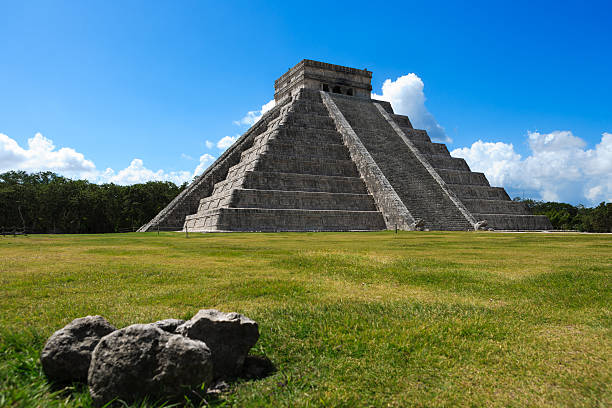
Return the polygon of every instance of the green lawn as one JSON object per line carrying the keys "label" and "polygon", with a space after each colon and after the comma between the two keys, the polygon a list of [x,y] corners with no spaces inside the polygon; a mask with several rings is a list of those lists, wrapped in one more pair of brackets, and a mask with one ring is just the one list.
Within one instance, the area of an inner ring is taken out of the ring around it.
{"label": "green lawn", "polygon": [[234,383],[230,392],[210,402],[216,406],[489,406],[612,407],[612,236],[575,234],[517,234],[458,232],[361,233],[194,234],[188,238],[176,233],[151,234],[34,236],[0,238],[0,406],[88,406],[87,390],[52,391],[42,374],[38,357],[47,336],[73,319],[87,314],[101,314],[118,327],[172,317],[189,318],[201,307],[240,312],[259,321],[261,337],[252,352],[269,357],[279,370],[266,379]]}

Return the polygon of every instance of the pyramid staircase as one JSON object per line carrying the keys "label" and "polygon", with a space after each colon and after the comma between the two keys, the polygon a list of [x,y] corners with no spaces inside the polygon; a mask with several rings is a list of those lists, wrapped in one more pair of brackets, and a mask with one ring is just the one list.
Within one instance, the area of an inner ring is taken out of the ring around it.
{"label": "pyramid staircase", "polygon": [[305,231],[381,230],[386,228],[383,219],[349,155],[348,150],[321,100],[320,93],[303,89],[293,102],[281,108],[278,117],[270,122],[265,130],[255,138],[252,146],[241,152],[241,161],[229,169],[226,179],[215,184],[211,195],[202,199],[196,213],[185,217],[185,227],[190,231]]}

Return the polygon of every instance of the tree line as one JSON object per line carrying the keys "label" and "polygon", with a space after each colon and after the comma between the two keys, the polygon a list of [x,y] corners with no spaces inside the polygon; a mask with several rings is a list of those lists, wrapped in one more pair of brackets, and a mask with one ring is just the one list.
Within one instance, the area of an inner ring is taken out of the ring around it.
{"label": "tree line", "polygon": [[575,206],[565,203],[537,201],[530,199],[515,198],[514,201],[520,201],[526,204],[530,211],[535,215],[545,215],[549,218],[554,229],[561,230],[575,230],[589,232],[612,232],[612,203],[601,202],[598,206],[590,208],[582,205]]}
{"label": "tree line", "polygon": [[41,172],[29,174],[23,171],[11,171],[0,174],[0,227],[6,231],[15,228],[24,228],[29,233],[94,233],[121,232],[138,228],[150,220],[186,187],[186,183],[179,187],[171,182],[150,182],[125,186],[113,184],[97,184],[82,180],[72,180],[50,172]]}
{"label": "tree line", "polygon": [[[187,186],[186,182],[179,187],[171,182],[150,182],[125,186],[113,184],[97,184],[82,180],[72,180],[51,172],[27,173],[23,171],[12,171],[0,174],[0,228],[4,227],[5,231],[15,228],[24,228],[29,233],[94,233],[121,232],[138,228],[150,220]],[[591,208],[563,203],[536,201],[529,199],[515,198],[515,201],[522,201],[535,214],[548,216],[555,229],[597,232],[612,232],[612,203],[603,202],[596,207]]]}

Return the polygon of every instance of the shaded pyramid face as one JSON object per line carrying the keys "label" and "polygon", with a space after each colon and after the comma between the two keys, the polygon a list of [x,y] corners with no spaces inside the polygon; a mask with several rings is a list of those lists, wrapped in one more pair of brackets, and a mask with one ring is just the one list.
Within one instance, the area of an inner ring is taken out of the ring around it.
{"label": "shaded pyramid face", "polygon": [[445,145],[431,142],[425,130],[414,130],[407,116],[395,115],[389,103],[369,99],[371,72],[312,61],[304,60],[276,81],[276,106],[268,112],[207,170],[140,231],[185,228],[189,231],[335,231],[393,229],[470,230],[481,226],[484,219],[493,229],[528,230],[551,229],[547,217],[530,215],[523,204],[511,201],[503,188],[491,187],[482,173],[471,172],[465,160],[451,157]]}

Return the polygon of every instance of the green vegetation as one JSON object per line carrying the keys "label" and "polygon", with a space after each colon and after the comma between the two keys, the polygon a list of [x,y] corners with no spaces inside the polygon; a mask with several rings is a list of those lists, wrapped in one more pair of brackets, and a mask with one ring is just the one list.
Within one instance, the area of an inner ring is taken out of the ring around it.
{"label": "green vegetation", "polygon": [[84,180],[71,180],[50,172],[28,174],[22,171],[0,173],[0,229],[11,230],[15,228],[23,228],[30,233],[91,233],[132,231],[143,225],[151,219],[173,199],[186,185],[179,187],[170,182],[150,182],[128,186],[109,184],[98,185]]}
{"label": "green vegetation", "polygon": [[229,392],[209,402],[214,406],[260,407],[295,406],[476,406],[603,407],[612,405],[612,247],[609,235],[576,234],[429,233],[369,233],[194,234],[187,238],[177,233],[148,234],[0,237],[0,406],[89,406],[89,397],[83,388],[52,391],[42,375],[38,356],[47,336],[74,318],[90,314],[101,314],[118,327],[172,317],[190,318],[200,307],[242,312],[260,322],[261,338],[252,353],[269,357],[279,370],[263,380],[235,382]]}
{"label": "green vegetation", "polygon": [[575,206],[565,203],[536,201],[529,199],[525,199],[515,198],[515,201],[523,201],[534,215],[546,215],[552,223],[554,229],[561,230],[574,230],[592,232],[612,232],[612,203],[601,202],[597,207],[592,208],[588,208],[581,205]]}

